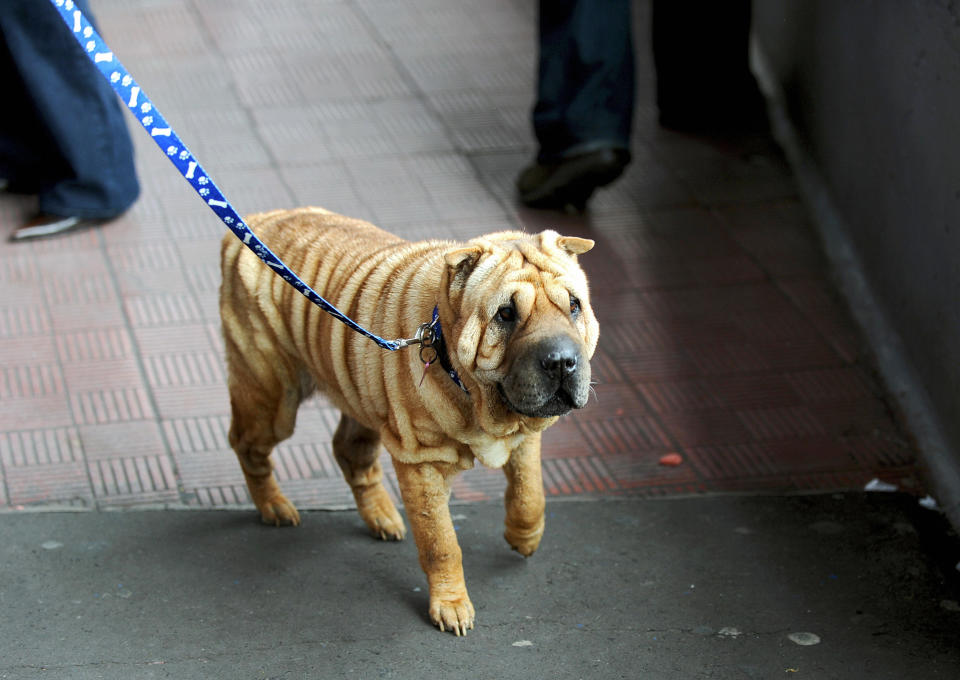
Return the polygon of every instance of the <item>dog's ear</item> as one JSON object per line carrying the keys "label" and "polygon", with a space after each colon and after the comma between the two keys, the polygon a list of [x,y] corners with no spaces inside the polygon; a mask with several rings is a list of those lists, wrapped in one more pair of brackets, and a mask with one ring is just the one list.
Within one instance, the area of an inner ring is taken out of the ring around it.
{"label": "dog's ear", "polygon": [[562,236],[557,239],[557,245],[566,252],[572,255],[577,255],[585,253],[591,250],[595,244],[593,240],[576,237],[568,237]]}
{"label": "dog's ear", "polygon": [[448,270],[449,280],[453,286],[458,283],[462,285],[472,272],[480,258],[484,250],[479,246],[473,245],[446,252],[444,257]]}

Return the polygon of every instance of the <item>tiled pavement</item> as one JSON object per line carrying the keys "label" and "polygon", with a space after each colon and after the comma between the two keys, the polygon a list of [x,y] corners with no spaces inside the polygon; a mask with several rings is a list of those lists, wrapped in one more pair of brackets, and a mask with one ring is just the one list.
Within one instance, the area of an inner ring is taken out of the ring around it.
{"label": "tiled pavement", "polygon": [[[512,179],[534,151],[528,120],[535,63],[535,3],[524,0],[219,0],[97,0],[93,5],[107,41],[222,188],[243,213],[312,203],[369,220],[404,236],[466,238],[494,229],[551,227],[597,240],[596,249],[584,257],[602,330],[595,362],[597,402],[554,427],[545,438],[545,480],[549,494],[676,494],[860,488],[875,476],[918,490],[915,451],[891,417],[850,320],[836,297],[785,163],[766,140],[723,142],[664,132],[655,123],[652,70],[647,45],[647,3],[635,5],[640,78],[633,165],[621,182],[597,196],[587,217],[521,210],[512,197]],[[227,444],[228,408],[217,316],[219,224],[140,129],[133,129],[144,196],[125,217],[99,231],[44,242],[0,245],[0,506],[230,506],[249,503],[237,463]],[[331,457],[329,440],[338,416],[317,399],[301,412],[297,433],[274,455],[284,488],[302,508],[349,505],[351,497]],[[478,468],[459,477],[453,498],[468,502],[502,493],[502,474]],[[35,208],[32,198],[0,195],[0,228],[4,233]],[[657,461],[667,452],[681,453],[683,465],[665,468]]]}

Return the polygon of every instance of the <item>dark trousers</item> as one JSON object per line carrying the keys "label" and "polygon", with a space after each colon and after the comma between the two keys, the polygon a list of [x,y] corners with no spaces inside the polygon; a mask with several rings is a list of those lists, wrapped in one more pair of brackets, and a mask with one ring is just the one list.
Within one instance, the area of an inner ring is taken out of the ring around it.
{"label": "dark trousers", "polygon": [[[41,212],[90,218],[109,218],[120,214],[135,201],[139,193],[131,143],[122,108],[114,92],[90,62],[49,0],[3,0],[0,6],[0,90],[4,104],[0,108],[0,178],[8,180],[12,190],[38,194]],[[74,0],[85,15],[93,21],[87,0]]]}
{"label": "dark trousers", "polygon": [[541,0],[539,8],[539,61],[537,99],[533,113],[533,127],[540,146],[538,161],[544,163],[600,148],[629,148],[635,96],[635,82],[630,0]]}
{"label": "dark trousers", "polygon": [[766,129],[766,106],[749,65],[749,40],[751,21],[751,0],[652,0],[652,48],[657,80],[657,101],[661,124],[682,130],[709,132],[760,131]]}

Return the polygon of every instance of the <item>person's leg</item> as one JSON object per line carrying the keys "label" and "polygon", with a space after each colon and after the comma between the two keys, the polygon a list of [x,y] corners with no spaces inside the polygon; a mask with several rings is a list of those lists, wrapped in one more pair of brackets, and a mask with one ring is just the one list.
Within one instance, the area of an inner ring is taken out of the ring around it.
{"label": "person's leg", "polygon": [[5,180],[7,190],[17,193],[35,194],[50,181],[44,177],[62,177],[70,172],[48,132],[40,122],[24,85],[0,33],[0,92],[4,92],[4,99],[7,105],[0,106],[0,179]]}
{"label": "person's leg", "polygon": [[[43,164],[34,163],[29,174],[42,185],[37,187],[41,213],[97,219],[109,219],[122,213],[136,200],[139,190],[133,158],[133,147],[117,97],[90,62],[52,6],[35,0],[6,0],[5,10],[0,14],[0,35],[27,97],[20,101],[20,114],[9,118],[22,124],[19,130],[3,129],[3,135],[36,136],[40,126],[47,136],[37,140],[37,148],[53,147],[57,153],[42,159]],[[75,0],[80,8],[90,19],[88,0]],[[17,150],[8,144],[12,156]]]}
{"label": "person's leg", "polygon": [[536,103],[533,112],[533,127],[539,146],[536,162],[522,172],[516,181],[520,200],[533,207],[583,209],[594,190],[615,180],[630,160],[629,150],[635,91],[634,58],[629,0],[541,0],[539,21],[539,62]]}
{"label": "person's leg", "polygon": [[545,163],[600,148],[629,148],[634,102],[634,58],[629,0],[545,0],[540,3],[540,50],[536,105],[533,112],[533,127],[540,146],[538,160]]}
{"label": "person's leg", "polygon": [[751,21],[751,0],[652,0],[652,48],[657,81],[657,101],[660,122],[663,126],[685,131],[711,133],[759,132],[767,129],[765,103],[749,66],[749,37]]}

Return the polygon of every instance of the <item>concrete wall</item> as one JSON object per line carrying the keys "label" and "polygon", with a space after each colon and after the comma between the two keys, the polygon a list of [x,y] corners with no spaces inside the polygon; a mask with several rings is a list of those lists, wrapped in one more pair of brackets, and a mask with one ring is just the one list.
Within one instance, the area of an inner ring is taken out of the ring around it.
{"label": "concrete wall", "polygon": [[937,455],[950,457],[953,467],[960,467],[960,111],[960,3],[948,0],[753,0],[755,39],[775,80],[781,85],[791,120],[821,176],[840,217],[838,221],[861,264],[864,277],[902,343],[906,361],[912,365],[949,445]]}

